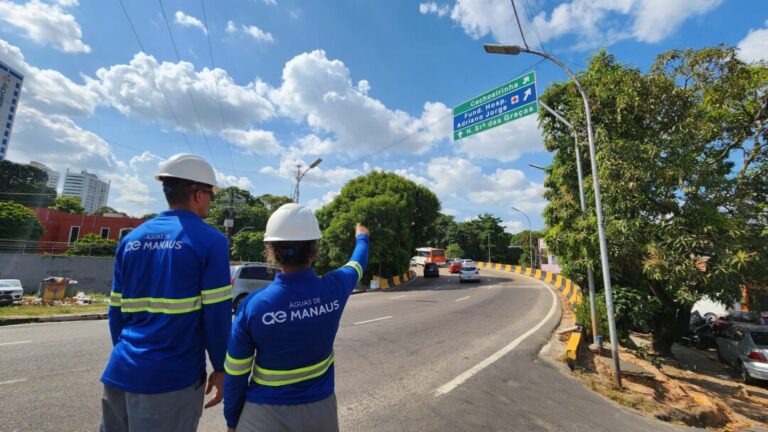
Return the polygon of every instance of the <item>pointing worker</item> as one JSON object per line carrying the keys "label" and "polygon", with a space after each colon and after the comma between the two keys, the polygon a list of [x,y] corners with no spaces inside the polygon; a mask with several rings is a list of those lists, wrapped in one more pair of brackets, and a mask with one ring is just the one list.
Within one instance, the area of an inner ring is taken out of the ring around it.
{"label": "pointing worker", "polygon": [[[162,164],[155,178],[161,182],[170,209],[147,221],[131,232],[119,244],[116,252],[111,299],[108,314],[113,350],[101,380],[104,385],[101,432],[195,431],[202,413],[204,397],[215,387],[215,395],[204,407],[209,408],[219,403],[223,397],[224,361],[231,324],[231,294],[228,245],[225,237],[202,220],[208,213],[216,186],[215,172],[201,157],[189,154],[176,154]],[[206,350],[214,370],[206,380]]]}
{"label": "pointing worker", "polygon": [[343,310],[352,291],[360,280],[367,265],[369,237],[367,229],[359,223],[356,228],[356,245],[351,258],[343,267],[318,278],[311,266],[316,257],[318,240],[321,236],[317,220],[310,209],[292,203],[283,205],[268,220],[264,239],[268,260],[281,266],[274,282],[262,290],[251,294],[243,302],[235,316],[225,362],[224,413],[229,431],[307,431],[338,431],[337,405],[334,390],[334,360],[333,345]]}

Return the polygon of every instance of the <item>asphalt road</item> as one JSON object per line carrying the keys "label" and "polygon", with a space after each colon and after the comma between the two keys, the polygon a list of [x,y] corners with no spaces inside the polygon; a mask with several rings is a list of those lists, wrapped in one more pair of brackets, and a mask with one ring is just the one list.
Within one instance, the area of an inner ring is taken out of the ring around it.
{"label": "asphalt road", "polygon": [[[353,295],[344,314],[335,347],[339,417],[342,431],[618,431],[674,430],[671,426],[629,411],[596,395],[537,357],[559,321],[560,306],[552,290],[531,278],[484,270],[480,284],[459,284],[456,276],[443,275],[437,279],[417,279],[401,290]],[[101,388],[98,379],[109,355],[110,345],[106,320],[0,327],[0,432],[21,431],[94,431],[99,426]],[[200,431],[225,431],[220,405],[205,411],[200,424]]]}

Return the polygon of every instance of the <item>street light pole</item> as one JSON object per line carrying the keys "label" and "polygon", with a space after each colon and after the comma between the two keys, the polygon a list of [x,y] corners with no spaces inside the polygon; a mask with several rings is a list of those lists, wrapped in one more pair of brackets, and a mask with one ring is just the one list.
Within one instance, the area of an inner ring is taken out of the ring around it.
{"label": "street light pole", "polygon": [[300,187],[300,182],[307,173],[310,170],[316,167],[322,162],[322,158],[319,158],[313,162],[305,171],[301,172],[301,163],[297,164],[296,182],[293,199],[293,203],[299,203]]}
{"label": "street light pole", "polygon": [[[554,116],[558,120],[570,128],[573,134],[575,142],[575,151],[578,179],[578,183],[580,202],[580,208],[583,216],[587,217],[586,208],[586,203],[585,192],[583,182],[583,176],[582,163],[580,151],[578,144],[578,135],[573,125],[564,118],[561,114],[550,107],[542,101],[538,103]],[[595,296],[594,276],[591,268],[588,266],[587,270],[591,317],[592,332],[593,338],[593,344],[597,345],[598,334],[597,311]]]}
{"label": "street light pole", "polygon": [[548,53],[517,46],[505,45],[487,44],[483,46],[487,53],[517,55],[522,51],[543,57],[555,63],[568,73],[573,80],[583,100],[585,111],[592,172],[598,231],[602,271],[608,317],[612,356],[614,367],[615,383],[621,388],[621,378],[618,348],[618,341],[616,331],[608,255],[602,208],[602,202],[599,184],[598,171],[589,100],[581,84],[573,72],[561,61]]}
{"label": "street light pole", "polygon": [[488,263],[492,262],[491,261],[491,245],[490,241],[491,237],[491,233],[489,230],[488,235]]}
{"label": "street light pole", "polygon": [[534,255],[533,251],[532,232],[532,225],[528,215],[524,212],[515,207],[509,206],[514,210],[522,214],[526,219],[528,223],[529,227],[529,249],[531,268],[535,268],[534,265]]}

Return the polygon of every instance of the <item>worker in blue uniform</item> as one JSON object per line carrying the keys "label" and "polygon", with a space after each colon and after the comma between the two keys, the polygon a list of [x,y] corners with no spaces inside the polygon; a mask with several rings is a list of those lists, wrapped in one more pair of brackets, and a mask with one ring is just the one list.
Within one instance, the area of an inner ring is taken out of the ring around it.
{"label": "worker in blue uniform", "polygon": [[[228,246],[225,236],[201,220],[208,214],[216,186],[215,172],[201,157],[189,154],[177,154],[161,164],[156,179],[162,182],[164,193],[170,209],[143,223],[123,238],[116,249],[112,290],[108,314],[113,350],[101,380],[104,385],[101,432],[195,431],[203,410],[204,395],[216,388],[214,397],[206,404],[206,408],[217,404],[223,399],[224,362],[231,323],[231,293]],[[206,350],[214,371],[206,378]]]}
{"label": "worker in blue uniform", "polygon": [[224,413],[229,431],[250,431],[338,431],[337,405],[334,390],[334,341],[345,305],[354,288],[359,282],[367,265],[369,237],[367,228],[358,223],[355,234],[355,247],[350,260],[342,267],[319,278],[312,268],[321,234],[314,214],[307,208],[292,203],[283,205],[268,220],[264,239],[268,260],[280,266],[280,272],[269,286],[248,296],[236,312],[225,360]]}

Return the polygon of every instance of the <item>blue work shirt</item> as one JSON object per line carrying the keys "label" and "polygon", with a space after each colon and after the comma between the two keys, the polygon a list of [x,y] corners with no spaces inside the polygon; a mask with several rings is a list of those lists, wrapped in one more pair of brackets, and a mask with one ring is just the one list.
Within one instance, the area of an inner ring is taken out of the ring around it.
{"label": "blue work shirt", "polygon": [[160,213],[157,217],[145,222],[123,238],[116,251],[111,299],[108,313],[111,336],[114,347],[101,380],[105,384],[128,392],[150,394],[174,391],[193,385],[206,371],[205,351],[207,350],[214,371],[222,371],[231,324],[231,291],[228,246],[226,238],[191,211],[172,210]]}
{"label": "blue work shirt", "polygon": [[[359,234],[351,260],[341,268],[318,277],[311,268],[296,272],[278,274],[274,282],[262,290],[251,294],[244,300],[234,319],[225,364],[226,374],[224,388],[224,413],[229,429],[236,426],[245,401],[260,404],[291,405],[315,402],[331,396],[334,391],[333,345],[344,308],[352,291],[359,281],[367,265],[368,251],[368,234]],[[258,373],[251,374],[253,367],[268,371],[261,381]]]}

